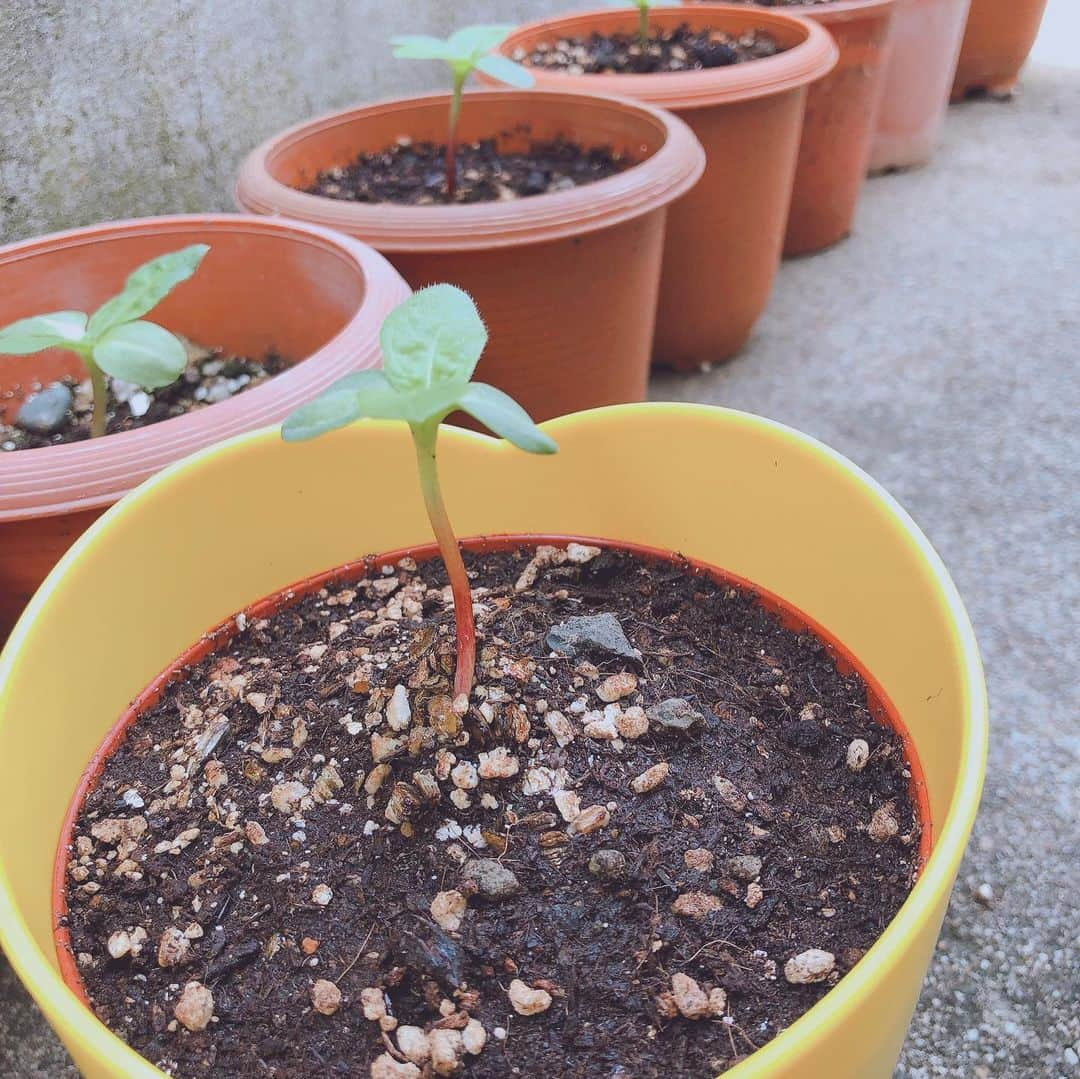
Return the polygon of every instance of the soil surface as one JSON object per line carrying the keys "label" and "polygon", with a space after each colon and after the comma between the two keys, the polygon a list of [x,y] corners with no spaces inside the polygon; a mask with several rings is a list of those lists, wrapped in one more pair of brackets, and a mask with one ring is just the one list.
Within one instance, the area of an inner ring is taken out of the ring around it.
{"label": "soil surface", "polygon": [[[608,147],[584,147],[570,140],[534,141],[526,152],[500,150],[500,139],[490,138],[459,146],[457,156],[457,186],[454,202],[469,203],[506,200],[568,190],[615,175],[636,163],[633,159]],[[417,142],[403,136],[392,146],[380,152],[362,154],[350,165],[322,171],[307,192],[325,197],[365,203],[390,202],[411,205],[446,203],[445,143]]]}
{"label": "soil surface", "polygon": [[172,682],[111,759],[77,821],[67,889],[72,946],[97,1015],[151,1061],[177,1076],[400,1076],[708,1077],[764,1044],[821,998],[861,957],[903,903],[915,876],[919,833],[899,738],[871,717],[860,678],[840,675],[823,643],[783,628],[746,595],[669,564],[574,545],[468,557],[480,634],[477,686],[470,700],[451,701],[453,608],[441,563],[366,564],[269,619],[236,618],[237,635]]}
{"label": "soil surface", "polygon": [[[114,434],[147,426],[184,415],[228,399],[256,386],[287,369],[290,363],[272,351],[261,361],[229,355],[219,348],[210,349],[184,341],[189,358],[187,367],[178,380],[169,386],[153,391],[144,391],[122,380],[109,379],[109,401],[106,434]],[[59,382],[68,392],[71,406],[64,411],[57,427],[50,432],[23,429],[18,423],[0,423],[0,452],[40,448],[89,439],[93,400],[90,381],[68,377]],[[53,389],[39,385],[32,388],[34,393]]]}
{"label": "soil surface", "polygon": [[694,29],[685,23],[671,30],[654,30],[646,47],[633,32],[608,35],[594,33],[586,37],[561,38],[552,43],[539,43],[530,51],[519,47],[513,54],[514,59],[529,66],[563,71],[569,74],[622,74],[665,73],[722,67],[775,55],[783,49],[766,30],[753,30],[737,37],[718,30]]}

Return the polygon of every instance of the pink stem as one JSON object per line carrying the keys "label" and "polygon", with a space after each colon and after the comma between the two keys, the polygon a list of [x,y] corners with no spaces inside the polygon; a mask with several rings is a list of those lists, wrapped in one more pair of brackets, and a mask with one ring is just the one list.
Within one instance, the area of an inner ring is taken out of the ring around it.
{"label": "pink stem", "polygon": [[438,422],[412,427],[416,448],[421,487],[429,519],[448,573],[454,604],[457,645],[457,659],[454,682],[454,696],[469,695],[473,689],[476,657],[476,635],[472,604],[471,588],[458,543],[443,501],[437,470],[435,453],[438,430]]}

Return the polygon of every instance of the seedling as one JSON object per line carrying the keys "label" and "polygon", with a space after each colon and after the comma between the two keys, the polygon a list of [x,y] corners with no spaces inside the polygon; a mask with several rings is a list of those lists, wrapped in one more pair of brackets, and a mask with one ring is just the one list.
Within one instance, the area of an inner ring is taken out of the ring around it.
{"label": "seedling", "polygon": [[298,408],[283,424],[280,432],[286,441],[306,441],[365,418],[399,420],[408,423],[416,450],[420,486],[429,519],[449,576],[454,603],[457,645],[454,697],[470,694],[474,681],[476,639],[470,587],[458,544],[443,500],[436,462],[438,427],[450,412],[460,409],[518,448],[537,455],[557,452],[555,441],[538,429],[524,409],[505,393],[486,383],[469,381],[487,341],[487,332],[474,303],[466,292],[445,283],[420,290],[392,311],[383,322],[380,340],[384,361],[383,370],[354,372],[337,381],[318,397]]}
{"label": "seedling", "polygon": [[638,39],[641,46],[647,46],[649,39],[649,13],[652,8],[680,6],[681,0],[609,0],[610,6],[617,7],[626,7],[628,2],[637,8],[639,12]]}
{"label": "seedling", "polygon": [[178,338],[158,324],[141,319],[182,282],[191,277],[210,248],[204,244],[196,244],[154,259],[137,268],[128,278],[122,291],[99,307],[92,315],[76,311],[61,311],[22,319],[0,329],[0,355],[24,355],[55,347],[77,353],[89,374],[94,398],[90,437],[105,435],[107,418],[107,398],[106,375],[129,382],[149,391],[169,385],[177,379],[186,367],[186,349]]}
{"label": "seedling", "polygon": [[478,25],[456,31],[446,40],[426,35],[400,35],[391,39],[395,58],[445,61],[450,70],[453,82],[450,106],[445,162],[447,199],[453,200],[457,189],[456,155],[458,123],[465,83],[474,70],[478,70],[506,84],[525,89],[532,87],[534,79],[531,73],[521,65],[492,51],[504,40],[513,27],[508,25]]}

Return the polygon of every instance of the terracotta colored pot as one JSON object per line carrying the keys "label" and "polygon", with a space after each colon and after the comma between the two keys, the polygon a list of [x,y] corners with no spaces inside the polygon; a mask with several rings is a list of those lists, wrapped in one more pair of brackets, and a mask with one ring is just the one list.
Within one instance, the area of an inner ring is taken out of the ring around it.
{"label": "terracotta colored pot", "polygon": [[970,0],[903,0],[894,17],[892,50],[887,69],[886,83],[870,160],[870,171],[877,172],[925,164],[931,157],[940,139],[968,12]]}
{"label": "terracotta colored pot", "polygon": [[639,401],[645,397],[668,204],[691,188],[704,170],[704,154],[687,125],[662,111],[633,103],[578,94],[496,90],[468,95],[459,120],[462,140],[499,136],[502,146],[526,149],[530,138],[565,136],[588,146],[610,146],[639,158],[641,163],[616,176],[573,190],[502,202],[411,207],[391,204],[360,204],[306,194],[297,187],[311,183],[320,170],[353,160],[360,152],[383,149],[405,134],[417,140],[445,141],[448,96],[441,94],[383,102],[342,111],[297,126],[266,141],[243,163],[235,193],[241,208],[320,223],[365,240],[387,256],[414,287],[448,281],[472,293],[488,325],[490,339],[476,376],[512,394],[537,420],[606,404]]}
{"label": "terracotta colored pot", "polygon": [[[915,744],[899,713],[873,675],[840,641],[798,608],[752,582],[714,566],[667,551],[634,543],[571,535],[515,534],[463,539],[462,547],[478,554],[549,544],[564,547],[573,542],[631,553],[652,562],[685,565],[695,574],[724,585],[753,593],[758,604],[777,617],[784,626],[797,633],[811,633],[823,642],[843,674],[858,673],[866,687],[868,709],[875,719],[900,735],[911,774],[911,796],[921,827],[918,870],[920,874],[933,848],[933,828],[925,776]],[[66,896],[76,824],[87,798],[93,793],[112,756],[122,746],[133,726],[159,703],[169,684],[184,679],[186,670],[213,654],[222,653],[240,632],[236,613],[208,630],[149,683],[113,724],[84,770],[64,818],[54,858],[52,881],[52,920],[58,965],[64,982],[86,1005],[90,1004],[71,944]],[[248,621],[269,618],[316,591],[367,576],[408,556],[421,563],[440,557],[437,545],[431,543],[368,557],[307,578],[246,606],[242,612]]]}
{"label": "terracotta colored pot", "polygon": [[840,0],[826,5],[784,6],[784,13],[808,17],[827,28],[839,48],[839,60],[832,72],[809,88],[784,249],[785,257],[814,253],[838,242],[850,233],[867,168],[885,84],[893,17],[899,0]]}
{"label": "terracotta colored pot", "polygon": [[[731,357],[743,347],[767,302],[780,259],[795,172],[807,86],[828,73],[836,63],[838,52],[828,33],[815,23],[778,12],[702,3],[688,8],[656,8],[649,14],[654,26],[673,27],[683,23],[736,33],[754,28],[767,28],[787,50],[774,57],[707,71],[637,75],[574,75],[535,69],[538,87],[576,89],[624,95],[671,109],[687,121],[704,146],[709,159],[703,180],[670,213],[654,351],[655,362],[685,370]],[[638,13],[630,8],[595,12],[538,21],[515,30],[500,47],[505,55],[565,36],[634,31]]]}
{"label": "terracotta colored pot", "polygon": [[871,147],[884,90],[893,18],[899,0],[839,0],[831,4],[785,7],[786,13],[803,15],[820,23],[830,32],[840,51],[838,66],[809,89],[784,250],[786,256],[809,254],[833,245],[850,233],[870,157]]}
{"label": "terracotta colored pot", "polygon": [[956,75],[952,89],[952,101],[961,100],[973,92],[984,92],[995,97],[1008,97],[1013,92],[1021,70],[1037,37],[1048,0],[972,0]]}
{"label": "terracotta colored pot", "polygon": [[[69,445],[0,454],[0,640],[5,636],[31,594],[67,547],[102,510],[155,472],[191,452],[238,433],[274,422],[349,370],[379,364],[378,333],[384,315],[408,295],[408,287],[379,254],[350,239],[298,223],[254,219],[238,215],[164,217],[103,224],[28,240],[0,248],[0,326],[30,314],[59,309],[92,310],[120,288],[131,269],[152,257],[200,240],[212,246],[199,272],[154,310],[152,319],[199,342],[259,359],[272,347],[296,362],[291,369],[247,392],[194,413],[140,429]],[[54,350],[22,357],[0,357],[0,414],[13,415],[29,387],[82,371],[78,359],[68,352]]]}
{"label": "terracotta colored pot", "polygon": [[[463,535],[551,532],[624,538],[721,566],[787,600],[852,649],[893,702],[919,750],[933,824],[933,849],[907,901],[860,962],[806,1015],[724,1075],[726,1079],[890,1079],[920,990],[977,808],[987,749],[987,702],[975,638],[963,605],[938,555],[908,515],[872,479],[827,446],[761,417],[701,406],[641,404],[561,418],[545,425],[561,452],[541,459],[474,432],[446,428],[440,440],[440,471],[455,523]],[[88,760],[135,696],[202,632],[252,600],[371,551],[390,551],[414,544],[429,528],[415,484],[415,451],[404,425],[371,421],[301,445],[285,445],[274,429],[243,435],[180,462],[143,485],[89,528],[34,599],[0,656],[0,789],[17,812],[0,813],[0,945],[87,1079],[161,1079],[162,1073],[101,1024],[65,984],[58,969],[52,914],[52,870],[61,824]],[[363,498],[342,497],[342,461],[378,462],[363,473]],[[153,590],[131,569],[165,559],[170,572],[155,576]],[[814,519],[814,542],[791,542],[791,520]],[[101,633],[103,610],[124,612]]]}

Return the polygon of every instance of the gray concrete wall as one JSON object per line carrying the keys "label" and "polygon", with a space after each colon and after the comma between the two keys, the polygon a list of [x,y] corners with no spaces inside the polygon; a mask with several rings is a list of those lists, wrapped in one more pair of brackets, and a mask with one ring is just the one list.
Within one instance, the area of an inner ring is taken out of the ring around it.
{"label": "gray concrete wall", "polygon": [[246,151],[275,130],[336,106],[439,86],[441,65],[393,60],[386,42],[391,34],[401,32],[447,33],[453,26],[479,22],[518,22],[574,4],[539,0],[212,0],[0,0],[0,238],[2,242],[103,220],[160,213],[231,209],[231,179]]}

